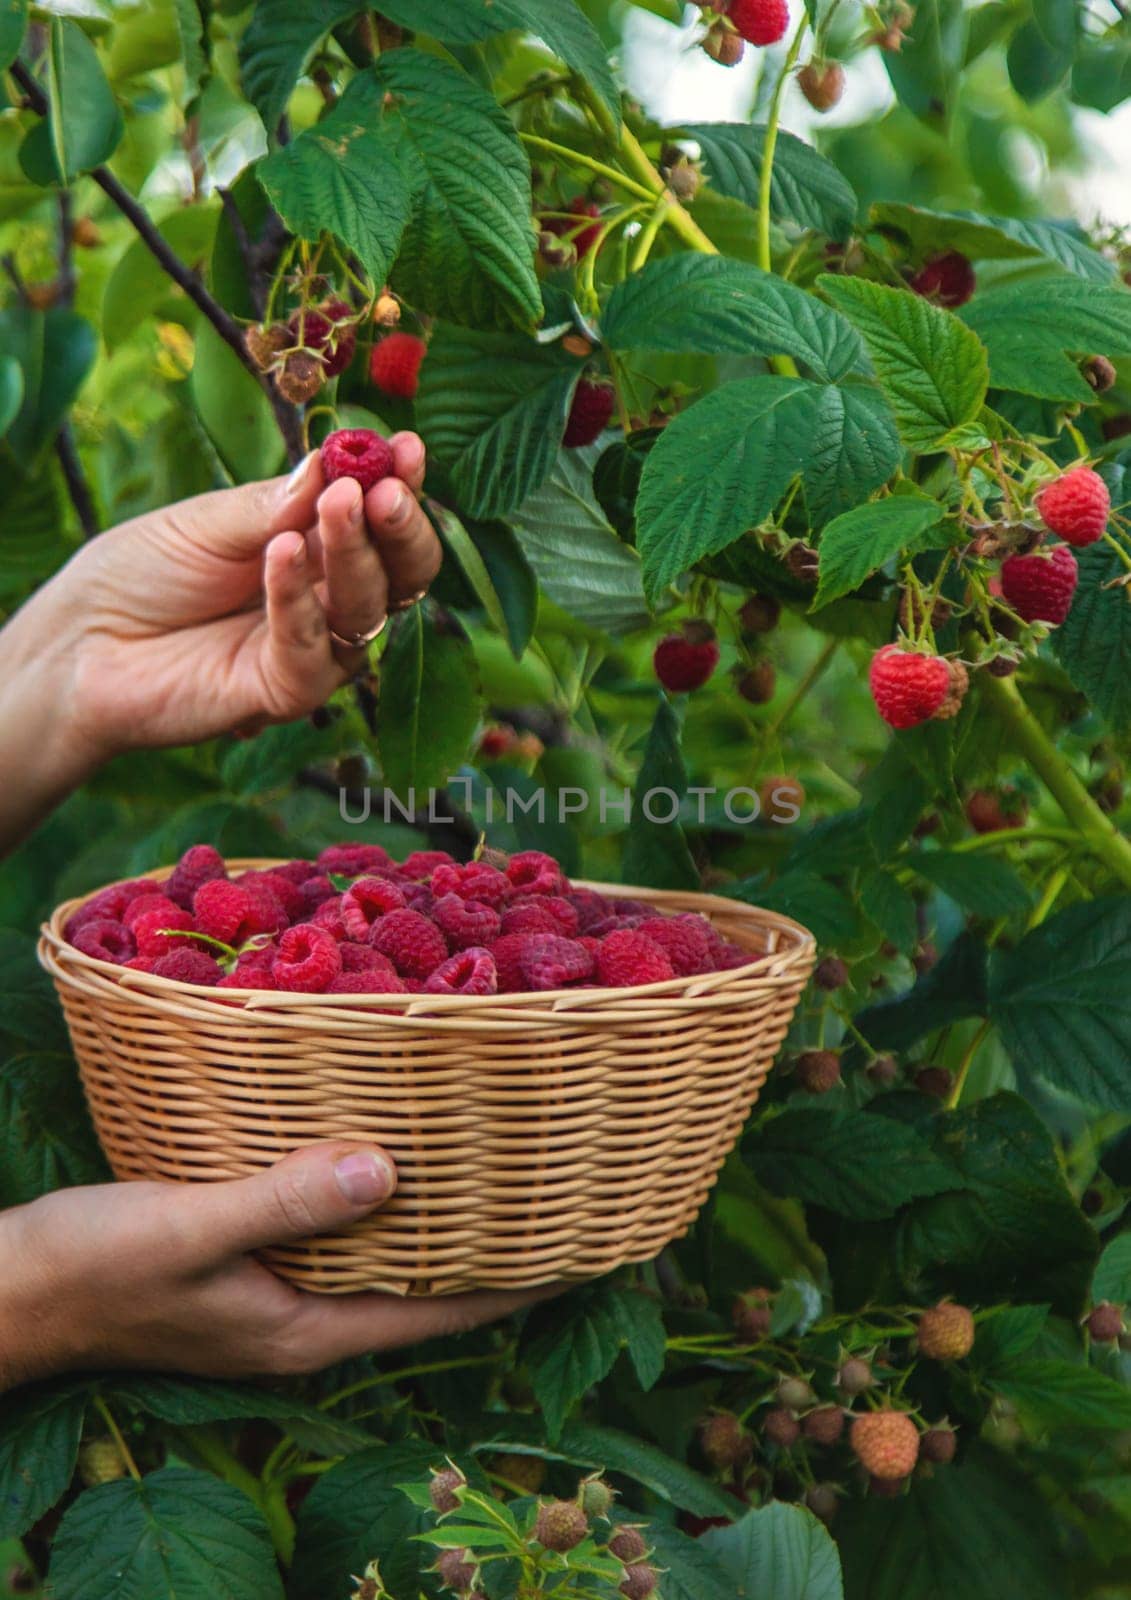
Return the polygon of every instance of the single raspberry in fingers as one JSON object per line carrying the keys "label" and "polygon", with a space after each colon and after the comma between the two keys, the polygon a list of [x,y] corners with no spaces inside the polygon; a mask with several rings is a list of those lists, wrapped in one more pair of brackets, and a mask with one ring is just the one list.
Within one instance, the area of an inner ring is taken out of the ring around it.
{"label": "single raspberry in fingers", "polygon": [[345,477],[354,478],[366,492],[380,481],[394,475],[394,452],[388,441],[374,431],[366,429],[347,429],[332,433],[322,444],[320,454],[323,473],[326,482],[331,483]]}

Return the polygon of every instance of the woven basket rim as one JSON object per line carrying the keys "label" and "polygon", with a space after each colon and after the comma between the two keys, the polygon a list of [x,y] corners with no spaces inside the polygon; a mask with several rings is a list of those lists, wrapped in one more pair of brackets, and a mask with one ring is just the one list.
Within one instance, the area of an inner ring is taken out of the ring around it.
{"label": "woven basket rim", "polygon": [[[214,986],[197,985],[125,968],[82,953],[63,937],[63,926],[80,907],[106,888],[143,878],[163,882],[174,869],[164,866],[114,880],[86,894],[60,903],[40,927],[39,963],[56,978],[69,979],[67,968],[77,968],[89,978],[111,983],[119,992],[211,1004],[216,1013],[230,1019],[235,1008],[247,1013],[309,1011],[382,1012],[388,1022],[394,1012],[419,1020],[447,1015],[543,1008],[581,1010],[590,1005],[642,1003],[643,1007],[658,1001],[706,996],[735,982],[765,980],[778,983],[816,951],[815,935],[792,917],[727,897],[694,891],[659,889],[573,878],[572,886],[612,896],[662,902],[709,915],[739,916],[777,933],[785,943],[741,966],[714,973],[684,976],[648,984],[613,988],[596,986],[478,996],[405,994],[338,995],[227,988],[218,992]],[[266,869],[283,864],[287,858],[243,858],[227,861],[231,870]]]}

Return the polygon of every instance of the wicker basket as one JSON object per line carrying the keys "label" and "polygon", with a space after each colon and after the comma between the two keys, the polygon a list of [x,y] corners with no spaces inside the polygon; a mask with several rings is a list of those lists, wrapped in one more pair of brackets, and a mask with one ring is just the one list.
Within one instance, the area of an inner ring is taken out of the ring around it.
{"label": "wicker basket", "polygon": [[630,989],[590,989],[490,997],[320,996],[209,990],[115,967],[82,954],[62,939],[62,928],[81,901],[62,904],[42,931],[39,953],[60,994],[98,1135],[117,1178],[198,1181],[244,1177],[310,1142],[334,1138],[377,1142],[395,1158],[399,1175],[398,1194],[377,1216],[337,1233],[264,1253],[276,1271],[304,1289],[327,1294],[376,1289],[405,1294],[432,1294],[593,1278],[628,1262],[646,1260],[689,1228],[737,1137],[783,1039],[814,959],[813,936],[789,919],[715,896],[596,885],[585,886],[651,901],[665,910],[705,912],[724,936],[751,950],[749,966]]}

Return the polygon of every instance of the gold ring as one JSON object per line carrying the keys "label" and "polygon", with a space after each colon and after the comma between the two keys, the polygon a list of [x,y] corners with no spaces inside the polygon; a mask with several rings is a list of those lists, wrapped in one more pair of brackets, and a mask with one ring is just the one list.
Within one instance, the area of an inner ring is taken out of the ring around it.
{"label": "gold ring", "polygon": [[388,601],[388,612],[393,613],[399,613],[407,610],[418,604],[424,599],[428,592],[426,588],[420,590],[410,597],[396,601]]}
{"label": "gold ring", "polygon": [[333,641],[344,648],[355,650],[365,648],[376,640],[384,630],[388,619],[387,615],[375,627],[366,633],[347,636],[330,627],[329,631]]}

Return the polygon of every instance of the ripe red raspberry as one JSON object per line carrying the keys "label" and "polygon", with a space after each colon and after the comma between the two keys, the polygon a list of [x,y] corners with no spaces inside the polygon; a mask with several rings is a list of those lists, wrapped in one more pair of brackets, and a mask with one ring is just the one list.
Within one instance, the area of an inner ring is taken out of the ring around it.
{"label": "ripe red raspberry", "polygon": [[328,484],[342,478],[352,478],[358,482],[363,491],[367,491],[380,481],[394,475],[394,453],[388,441],[374,431],[366,429],[346,429],[330,434],[322,444],[320,452],[323,476]]}
{"label": "ripe red raspberry", "polygon": [[172,951],[156,960],[150,969],[153,974],[179,982],[201,986],[216,987],[223,975],[222,970],[216,961],[202,950],[183,947]]}
{"label": "ripe red raspberry", "polygon": [[676,976],[693,975],[711,970],[711,948],[708,936],[708,923],[696,913],[666,917],[650,917],[641,922],[637,931],[651,939],[666,953]]}
{"label": "ripe red raspberry", "polygon": [[436,899],[426,884],[410,882],[402,883],[407,908],[416,911],[425,916],[430,917]]}
{"label": "ripe red raspberry", "polygon": [[318,869],[314,862],[303,859],[296,859],[278,865],[270,869],[267,875],[273,878],[283,878],[297,886],[302,884],[317,874]]}
{"label": "ripe red raspberry", "polygon": [[975,1328],[973,1315],[968,1308],[954,1303],[944,1302],[924,1311],[919,1318],[917,1328],[917,1341],[920,1354],[928,1358],[943,1361],[959,1360],[968,1355],[974,1344]]}
{"label": "ripe red raspberry", "polygon": [[582,196],[576,196],[567,204],[568,217],[559,216],[542,218],[541,225],[543,231],[562,237],[570,236],[578,261],[587,255],[602,234],[600,226],[579,226],[580,219],[599,219],[601,215],[600,206]]}
{"label": "ripe red raspberry", "polygon": [[421,338],[406,332],[394,332],[387,335],[373,347],[370,357],[369,376],[372,383],[387,395],[412,400],[418,392],[420,368],[427,353],[427,345]]}
{"label": "ripe red raspberry", "polygon": [[789,12],[786,0],[731,0],[728,14],[733,25],[742,38],[753,45],[762,47],[774,44],[781,40],[787,30],[789,22]]}
{"label": "ripe red raspberry", "polygon": [[511,897],[512,886],[503,872],[484,862],[472,862],[462,867],[449,861],[437,866],[431,877],[431,893],[438,898],[448,894],[454,894],[465,900],[474,900],[498,909]]}
{"label": "ripe red raspberry", "polygon": [[566,448],[584,447],[594,442],[609,425],[615,406],[615,394],[611,385],[582,377],[578,382],[567,421],[563,441]]}
{"label": "ripe red raspberry", "polygon": [[745,1343],[758,1343],[770,1334],[773,1310],[773,1291],[765,1288],[755,1287],[737,1296],[732,1309],[732,1323],[739,1338]]}
{"label": "ripe red raspberry", "polygon": [[519,961],[526,988],[532,991],[551,991],[586,981],[593,974],[593,957],[579,942],[555,934],[539,933],[524,936],[525,944]]}
{"label": "ripe red raspberry", "polygon": [[252,907],[252,913],[249,923],[250,933],[278,933],[289,925],[291,918],[282,900],[262,878],[248,881],[246,877],[241,886],[247,895]]}
{"label": "ripe red raspberry", "polygon": [[415,881],[422,881],[428,879],[441,867],[455,865],[449,853],[442,851],[417,851],[410,854],[400,866],[399,870],[402,877]]}
{"label": "ripe red raspberry", "polygon": [[957,308],[970,300],[976,289],[976,279],[973,267],[967,257],[958,251],[950,251],[931,258],[910,280],[910,287],[917,294],[947,308]]}
{"label": "ripe red raspberry", "polygon": [[122,923],[107,917],[92,919],[77,929],[70,941],[75,949],[92,958],[120,965],[134,958],[137,953],[134,934]]}
{"label": "ripe red raspberry", "polygon": [[221,977],[215,987],[267,991],[277,990],[277,985],[270,969],[257,967],[243,962],[238,962],[233,970]]}
{"label": "ripe red raspberry", "polygon": [[869,684],[873,699],[882,718],[893,728],[906,729],[931,719],[943,704],[950,689],[950,675],[946,661],[941,658],[906,650],[896,643],[880,648],[873,657],[869,674]]}
{"label": "ripe red raspberry", "polygon": [[845,1412],[837,1405],[825,1405],[812,1410],[802,1418],[801,1427],[803,1436],[819,1445],[830,1446],[838,1442],[843,1432],[845,1424]]}
{"label": "ripe red raspberry", "polygon": [[619,1592],[628,1600],[646,1600],[655,1593],[660,1575],[656,1568],[647,1563],[636,1563],[626,1567],[624,1577],[619,1587]]}
{"label": "ripe red raspberry", "polygon": [[256,892],[252,886],[239,885],[224,879],[215,879],[203,884],[194,897],[193,912],[197,930],[230,946],[237,947],[256,934],[278,932],[287,921],[277,900],[262,891]]}
{"label": "ripe red raspberry", "polygon": [[870,1476],[882,1482],[894,1482],[909,1476],[918,1458],[920,1443],[919,1432],[913,1419],[905,1412],[885,1410],[863,1414],[855,1418],[852,1424],[850,1438],[853,1451]]}
{"label": "ripe red raspberry", "polygon": [[936,1424],[923,1433],[920,1444],[920,1454],[924,1460],[935,1463],[944,1464],[953,1461],[956,1453],[957,1442],[955,1430],[950,1425]]}
{"label": "ripe red raspberry", "polygon": [[465,900],[455,894],[447,894],[436,900],[429,915],[446,938],[449,949],[454,952],[472,947],[488,946],[501,934],[500,916],[492,907],[480,902]]}
{"label": "ripe red raspberry", "polygon": [[301,907],[300,916],[294,920],[308,920],[324,904],[338,898],[338,894],[329,878],[323,874],[316,874],[300,884]]}
{"label": "ripe red raspberry", "polygon": [[598,977],[601,984],[607,987],[627,987],[663,981],[674,976],[674,970],[667,954],[653,941],[636,930],[619,929],[606,936],[602,942],[598,956]]}
{"label": "ripe red raspberry", "polygon": [[577,912],[579,932],[588,933],[593,926],[607,917],[610,911],[610,902],[606,897],[593,890],[575,889],[569,892],[567,899]]}
{"label": "ripe red raspberry", "polygon": [[1097,1304],[1088,1316],[1086,1324],[1092,1340],[1103,1343],[1116,1342],[1125,1331],[1123,1308],[1105,1301]]}
{"label": "ripe red raspberry", "polygon": [[528,986],[523,970],[522,961],[531,935],[520,933],[504,935],[494,941],[490,948],[498,973],[499,993],[515,993],[528,992]]}
{"label": "ripe red raspberry", "polygon": [[425,980],[448,956],[447,943],[439,928],[419,912],[405,909],[391,912],[375,924],[370,940],[376,948],[390,959],[400,976]]}
{"label": "ripe red raspberry", "polygon": [[329,933],[338,942],[346,941],[348,937],[341,911],[341,896],[337,895],[322,902],[309,920],[312,925],[320,928]]}
{"label": "ripe red raspberry", "polygon": [[170,909],[150,911],[136,918],[130,925],[136,944],[137,954],[143,957],[157,958],[167,953],[171,948],[191,942],[183,936],[195,927],[191,914],[175,906]]}
{"label": "ripe red raspberry", "polygon": [[795,1073],[799,1086],[808,1093],[822,1096],[841,1084],[841,1065],[839,1052],[829,1050],[814,1050],[801,1053],[796,1060]]}
{"label": "ripe red raspberry", "polygon": [[346,941],[342,941],[339,946],[343,973],[372,973],[392,978],[396,976],[395,969],[388,959],[370,945]]}
{"label": "ripe red raspberry", "polygon": [[492,953],[485,948],[472,946],[461,950],[440,963],[425,981],[424,992],[434,994],[488,995],[498,992],[498,972]]}
{"label": "ripe red raspberry", "polygon": [[712,961],[712,970],[721,972],[749,965],[757,958],[752,952],[739,945],[720,939],[712,947],[711,957]]}
{"label": "ripe red raspberry", "polygon": [[205,882],[225,878],[227,874],[223,857],[210,845],[197,845],[186,851],[164,885],[164,891],[177,905],[190,910],[197,891]]}
{"label": "ripe red raspberry", "polygon": [[784,1449],[790,1449],[799,1439],[801,1431],[799,1422],[786,1407],[775,1406],[766,1413],[761,1424],[763,1436],[771,1442]]}
{"label": "ripe red raspberry", "polygon": [[1110,494],[1102,477],[1087,465],[1080,465],[1069,470],[1040,490],[1035,499],[1036,508],[1047,528],[1056,536],[1077,547],[1087,546],[1099,540],[1105,532],[1111,508]]}
{"label": "ripe red raspberry", "polygon": [[684,624],[682,631],[665,636],[656,647],[653,657],[653,669],[662,686],[670,692],[691,692],[701,688],[711,677],[719,664],[720,652],[713,628],[703,621],[691,621]]}
{"label": "ripe red raspberry", "polygon": [[538,933],[555,934],[563,931],[549,904],[552,896],[541,896],[523,900],[506,908],[502,915],[500,929],[501,935],[518,934],[532,935]]}
{"label": "ripe red raspberry", "polygon": [[178,907],[168,896],[160,892],[154,892],[137,896],[122,911],[119,920],[132,930],[139,918],[153,912],[164,912],[170,915],[181,914],[182,908]]}
{"label": "ripe red raspberry", "polygon": [[341,972],[331,982],[326,992],[332,994],[394,994],[404,992],[404,985],[389,966],[388,972],[378,969]]}
{"label": "ripe red raspberry", "polygon": [[512,889],[525,895],[541,895],[560,896],[568,890],[569,885],[556,861],[542,852],[532,850],[515,853],[508,861],[505,875]]}
{"label": "ripe red raspberry", "polygon": [[320,853],[315,864],[318,873],[351,878],[388,871],[396,870],[391,858],[383,847],[373,844],[330,845]]}
{"label": "ripe red raspberry", "polygon": [[1072,551],[1066,545],[1054,545],[1025,555],[1015,554],[1004,560],[1001,569],[1001,585],[1003,597],[1017,614],[1027,622],[1044,622],[1058,626],[1069,615],[1078,580],[1078,566]]}
{"label": "ripe red raspberry", "polygon": [[587,1518],[580,1505],[575,1501],[556,1500],[540,1503],[534,1527],[534,1538],[546,1549],[561,1553],[571,1550],[584,1541],[589,1531]]}
{"label": "ripe red raspberry", "polygon": [[336,377],[346,370],[352,360],[356,347],[356,315],[352,307],[342,299],[330,299],[317,308],[302,308],[291,315],[287,325],[293,344],[314,352],[321,357],[327,377]]}
{"label": "ripe red raspberry", "polygon": [[269,891],[282,908],[288,922],[305,920],[306,904],[300,888],[296,882],[280,873],[255,870],[250,870],[241,874],[236,881],[241,885],[260,891]]}
{"label": "ripe red raspberry", "polygon": [[309,993],[324,993],[341,970],[341,957],[338,943],[327,931],[312,924],[300,924],[286,930],[280,938],[272,969],[272,973],[278,989],[286,992]]}
{"label": "ripe red raspberry", "polygon": [[405,899],[403,892],[395,883],[387,879],[374,877],[364,877],[356,880],[343,895],[340,904],[341,919],[349,939],[362,942],[369,937],[372,926],[381,916],[404,907]]}
{"label": "ripe red raspberry", "polygon": [[152,895],[158,887],[153,880],[143,879],[110,886],[94,895],[70,917],[64,927],[64,937],[71,942],[79,928],[91,922],[101,919],[122,922],[128,909],[139,897]]}

